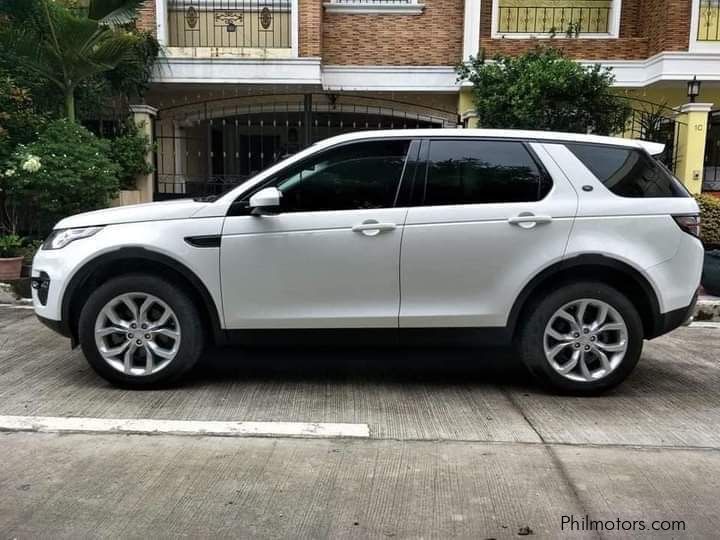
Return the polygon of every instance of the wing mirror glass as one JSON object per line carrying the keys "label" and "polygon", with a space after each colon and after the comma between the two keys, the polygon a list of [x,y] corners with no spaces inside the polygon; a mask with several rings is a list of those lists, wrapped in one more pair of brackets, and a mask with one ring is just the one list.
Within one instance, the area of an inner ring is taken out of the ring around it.
{"label": "wing mirror glass", "polygon": [[269,187],[261,190],[250,197],[249,204],[253,215],[270,215],[279,213],[280,209],[280,202],[283,194],[275,187]]}

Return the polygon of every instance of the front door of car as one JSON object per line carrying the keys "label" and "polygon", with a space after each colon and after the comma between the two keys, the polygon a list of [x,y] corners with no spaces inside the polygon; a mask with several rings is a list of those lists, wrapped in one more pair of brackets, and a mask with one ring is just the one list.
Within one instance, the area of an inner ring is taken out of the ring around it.
{"label": "front door of car", "polygon": [[[225,324],[227,329],[397,327],[400,297],[399,286],[400,243],[407,209],[399,200],[401,183],[411,140],[393,138],[349,143],[321,151],[279,173],[236,201],[224,224],[221,245],[221,279]],[[253,216],[246,207],[252,194],[265,187],[276,187],[282,194],[279,213]]]}
{"label": "front door of car", "polygon": [[577,194],[563,174],[541,147],[515,140],[464,139],[439,139],[424,142],[423,154],[427,155],[427,166],[424,172],[425,182],[415,206],[408,211],[401,252],[401,281],[402,299],[399,327],[500,327],[505,325],[512,305],[525,284],[545,267],[562,259],[577,209]]}

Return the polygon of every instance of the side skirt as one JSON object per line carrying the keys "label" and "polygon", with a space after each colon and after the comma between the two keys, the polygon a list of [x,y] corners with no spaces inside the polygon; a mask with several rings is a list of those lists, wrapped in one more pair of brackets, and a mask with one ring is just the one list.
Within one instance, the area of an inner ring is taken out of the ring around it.
{"label": "side skirt", "polygon": [[509,346],[512,340],[511,332],[505,327],[496,328],[407,328],[315,329],[259,330],[226,330],[228,344],[252,346],[345,346],[351,347],[366,346],[441,346],[445,347],[500,346]]}

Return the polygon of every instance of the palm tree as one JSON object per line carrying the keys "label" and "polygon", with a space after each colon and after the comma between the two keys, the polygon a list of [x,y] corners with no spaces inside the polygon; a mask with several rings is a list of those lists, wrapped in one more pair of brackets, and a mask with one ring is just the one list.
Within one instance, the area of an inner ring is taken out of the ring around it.
{"label": "palm tree", "polygon": [[[122,30],[118,30],[111,26],[113,20],[121,20],[122,12],[117,12],[123,6],[111,8],[117,3],[127,6],[128,2],[90,1],[88,16],[78,16],[67,9],[44,0],[40,0],[40,9],[42,28],[14,28],[9,25],[0,34],[0,44],[13,51],[25,68],[35,72],[52,83],[62,92],[66,116],[75,122],[75,91],[79,83],[103,72],[111,70],[121,62],[129,59],[133,47],[137,42],[137,37]],[[103,21],[95,20],[90,16],[101,16]]]}

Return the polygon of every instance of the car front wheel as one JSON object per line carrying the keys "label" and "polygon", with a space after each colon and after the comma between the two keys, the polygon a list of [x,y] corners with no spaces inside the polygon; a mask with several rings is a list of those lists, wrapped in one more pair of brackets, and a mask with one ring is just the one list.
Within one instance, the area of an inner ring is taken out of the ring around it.
{"label": "car front wheel", "polygon": [[182,289],[156,276],[135,274],[111,279],[91,294],[81,313],[79,323],[79,336],[82,349],[92,368],[108,381],[121,386],[138,388],[167,383],[175,380],[192,368],[202,353],[203,343],[203,331],[198,311],[192,300]]}
{"label": "car front wheel", "polygon": [[594,394],[616,386],[630,374],[639,360],[643,342],[643,327],[637,310],[627,297],[615,289],[602,283],[585,282],[566,285],[539,299],[530,307],[521,329],[520,352],[526,366],[545,384],[560,391],[578,394]]}

